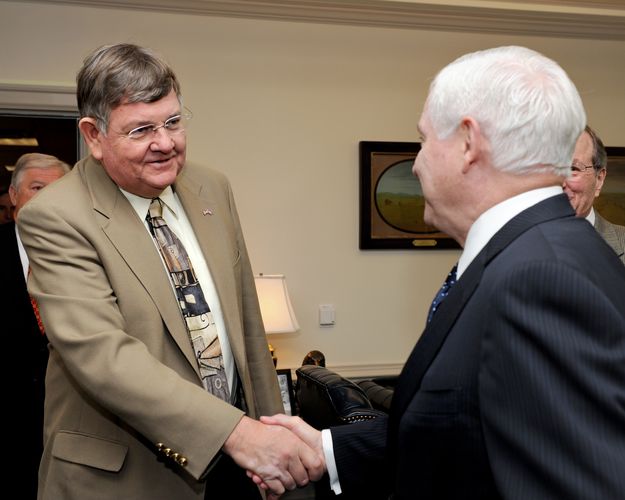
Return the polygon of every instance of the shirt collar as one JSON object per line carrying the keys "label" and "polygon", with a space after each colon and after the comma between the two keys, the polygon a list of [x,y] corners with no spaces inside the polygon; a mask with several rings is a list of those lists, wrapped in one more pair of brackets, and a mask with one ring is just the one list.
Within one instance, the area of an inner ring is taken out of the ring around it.
{"label": "shirt collar", "polygon": [[503,201],[484,211],[472,225],[468,233],[464,248],[458,263],[457,278],[465,271],[473,260],[486,245],[495,234],[500,229],[514,217],[526,209],[550,197],[562,194],[563,190],[561,186],[550,186],[525,192]]}
{"label": "shirt collar", "polygon": [[[144,220],[151,202],[152,198],[145,198],[126,191],[120,188],[122,193],[128,200],[135,211],[142,220]],[[177,217],[176,212],[177,205],[172,188],[169,185],[159,196],[160,199],[173,215]]]}
{"label": "shirt collar", "polygon": [[595,224],[596,219],[596,215],[594,209],[594,207],[591,207],[589,214],[586,217],[586,218],[590,223],[590,224],[594,226]]}

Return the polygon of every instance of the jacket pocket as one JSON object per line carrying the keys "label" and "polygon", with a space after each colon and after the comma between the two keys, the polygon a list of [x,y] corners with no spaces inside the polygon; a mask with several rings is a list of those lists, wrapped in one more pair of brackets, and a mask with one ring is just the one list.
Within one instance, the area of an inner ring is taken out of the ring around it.
{"label": "jacket pocket", "polygon": [[118,442],[107,440],[96,436],[66,431],[59,431],[55,438],[52,450],[52,456],[59,459],[70,462],[84,465],[110,472],[119,472],[124,462],[128,451],[128,447]]}

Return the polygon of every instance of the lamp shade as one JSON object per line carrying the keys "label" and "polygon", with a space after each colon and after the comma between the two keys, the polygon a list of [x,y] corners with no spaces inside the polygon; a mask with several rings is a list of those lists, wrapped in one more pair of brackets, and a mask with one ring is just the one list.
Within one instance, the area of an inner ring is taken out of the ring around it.
{"label": "lamp shade", "polygon": [[291,333],[299,330],[299,326],[292,307],[289,296],[286,281],[284,275],[267,275],[261,274],[255,277],[255,282],[259,300],[263,322],[266,333]]}

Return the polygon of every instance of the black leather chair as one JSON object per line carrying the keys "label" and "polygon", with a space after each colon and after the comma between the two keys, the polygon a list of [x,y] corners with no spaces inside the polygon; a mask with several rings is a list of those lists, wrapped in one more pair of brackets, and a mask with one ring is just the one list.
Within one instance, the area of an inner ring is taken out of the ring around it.
{"label": "black leather chair", "polygon": [[362,388],[374,409],[389,413],[395,385],[397,380],[397,376],[391,376],[387,377],[381,377],[356,381],[360,388]]}
{"label": "black leather chair", "polygon": [[[389,412],[396,377],[388,377],[373,379],[366,379],[355,382],[345,378],[323,366],[313,365],[304,365],[296,370],[297,381],[295,391],[300,417],[316,429],[320,429],[372,419]],[[315,500],[330,500],[337,498],[343,500],[381,500],[385,496],[376,492],[375,484],[367,483],[369,487],[366,492],[355,492],[351,495],[343,494],[338,498],[330,489],[327,476],[315,484]]]}
{"label": "black leather chair", "polygon": [[[312,365],[304,365],[296,370],[297,381],[296,398],[299,409],[299,416],[313,427],[320,429],[374,418],[385,413],[381,406],[375,408],[366,393],[373,394],[378,392],[373,382],[365,388],[341,376],[325,367]],[[388,390],[379,386],[380,389]]]}

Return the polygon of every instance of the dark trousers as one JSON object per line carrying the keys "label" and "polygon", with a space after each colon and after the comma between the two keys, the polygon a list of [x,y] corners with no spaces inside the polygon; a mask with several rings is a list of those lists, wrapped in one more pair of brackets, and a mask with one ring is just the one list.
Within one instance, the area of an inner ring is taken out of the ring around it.
{"label": "dark trousers", "polygon": [[247,476],[245,471],[235,464],[229,456],[223,455],[219,461],[208,475],[206,483],[206,489],[205,500],[212,500],[231,499],[242,500],[261,500],[261,496],[258,488]]}

